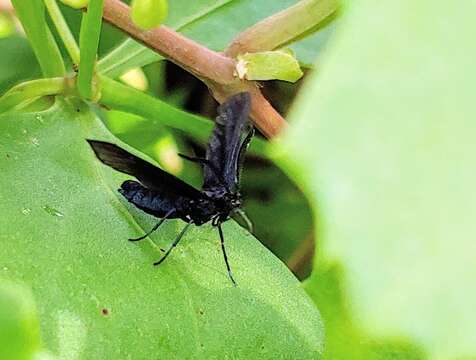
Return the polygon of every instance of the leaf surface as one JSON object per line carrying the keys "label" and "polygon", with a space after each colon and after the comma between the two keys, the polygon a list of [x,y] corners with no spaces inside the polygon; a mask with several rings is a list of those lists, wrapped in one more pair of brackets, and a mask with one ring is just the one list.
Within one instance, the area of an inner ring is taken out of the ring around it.
{"label": "leaf surface", "polygon": [[12,360],[31,360],[39,347],[39,327],[37,318],[35,305],[30,292],[23,286],[0,278],[0,358]]}
{"label": "leaf surface", "polygon": [[122,200],[116,190],[125,177],[99,163],[84,139],[90,138],[116,142],[85,104],[70,98],[65,100],[59,99],[54,107],[45,112],[22,114],[8,114],[0,116],[0,182],[2,209],[0,220],[0,266],[5,276],[30,286],[37,301],[42,335],[45,345],[53,354],[70,354],[69,359],[223,358],[246,359],[258,357],[264,359],[288,358],[305,359],[319,359],[322,351],[323,331],[319,313],[298,282],[283,264],[242,228],[229,220],[224,227],[227,249],[238,287],[233,287],[228,279],[216,230],[208,225],[192,228],[167,260],[158,267],[151,266],[162,254],[159,248],[167,248],[184,225],[182,221],[168,221],[152,238],[139,243],[129,243],[127,238],[140,236],[156,222]]}

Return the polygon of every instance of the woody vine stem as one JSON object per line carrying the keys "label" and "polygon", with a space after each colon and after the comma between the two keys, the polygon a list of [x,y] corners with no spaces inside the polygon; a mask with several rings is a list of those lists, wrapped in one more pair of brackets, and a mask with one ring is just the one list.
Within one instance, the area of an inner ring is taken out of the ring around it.
{"label": "woody vine stem", "polygon": [[337,0],[304,0],[291,7],[260,22],[238,35],[232,42],[225,53],[219,53],[211,50],[189,39],[165,26],[161,26],[155,29],[147,31],[141,30],[131,21],[130,8],[119,0],[104,0],[104,7],[103,18],[108,22],[191,73],[204,82],[208,87],[217,101],[222,102],[231,95],[239,91],[246,91],[250,92],[252,99],[251,117],[263,134],[269,138],[273,138],[279,135],[286,126],[286,122],[264,97],[256,83],[252,81],[240,80],[235,75],[235,56],[241,53],[259,51],[272,50],[281,46],[307,31],[336,11],[337,7]]}
{"label": "woody vine stem", "polygon": [[[99,39],[101,15],[103,19],[199,78],[206,84],[217,101],[221,103],[230,96],[241,91],[248,91],[252,98],[251,116],[255,124],[267,138],[273,138],[279,135],[288,124],[265,98],[256,82],[239,79],[235,74],[236,56],[248,52],[273,50],[293,41],[312,29],[337,10],[337,0],[303,0],[288,8],[261,21],[239,34],[229,45],[224,53],[215,52],[193,41],[165,26],[161,26],[149,31],[140,30],[132,21],[129,6],[119,0],[96,0],[85,10],[87,14],[81,28],[81,57],[77,45],[54,0],[43,0],[54,23],[73,61],[79,63],[78,86],[79,93],[86,98],[103,104],[108,101],[119,107],[133,108],[141,117],[151,115],[134,105],[139,98],[143,101],[161,103],[160,109],[168,106],[157,99],[150,99],[149,96],[123,86],[99,74],[94,75],[95,56]],[[38,59],[44,75],[48,79],[27,83],[13,88],[0,98],[0,110],[5,111],[31,96],[53,95],[60,91],[72,91],[75,86],[61,81],[60,78],[66,76],[64,63],[53,37],[46,24],[42,9],[42,2],[34,0],[11,0]],[[135,99],[124,104],[114,101],[115,97],[107,96],[110,89],[119,87],[129,95],[124,99]],[[203,139],[208,129],[182,123],[180,128],[193,128],[196,135]],[[102,96],[93,88],[99,79],[103,86]]]}

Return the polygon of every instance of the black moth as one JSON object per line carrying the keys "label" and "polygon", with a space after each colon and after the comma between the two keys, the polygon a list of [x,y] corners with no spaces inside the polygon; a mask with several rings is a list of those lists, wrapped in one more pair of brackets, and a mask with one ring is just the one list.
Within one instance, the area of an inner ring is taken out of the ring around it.
{"label": "black moth", "polygon": [[243,92],[231,97],[219,107],[214,129],[207,146],[205,158],[197,158],[180,155],[188,160],[202,164],[204,175],[204,180],[201,191],[196,189],[174,176],[126,151],[114,144],[93,140],[87,140],[100,161],[118,171],[134,176],[138,181],[126,180],[118,191],[130,202],[143,211],[161,219],[145,236],[129,240],[136,241],[144,239],[159,227],[167,219],[179,218],[187,223],[183,229],[163,256],[153,265],[158,265],[164,261],[183,236],[191,224],[199,226],[210,221],[218,228],[224,260],[232,283],[236,285],[230,267],[225,249],[221,223],[229,219],[231,215],[238,213],[246,219],[240,209],[241,199],[239,184],[241,169],[245,151],[255,131],[248,120],[251,101],[249,93]]}

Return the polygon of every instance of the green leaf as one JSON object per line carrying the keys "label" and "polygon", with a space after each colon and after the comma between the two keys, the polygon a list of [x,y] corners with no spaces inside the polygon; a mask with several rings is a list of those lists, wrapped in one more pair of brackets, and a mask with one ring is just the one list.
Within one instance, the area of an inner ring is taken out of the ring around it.
{"label": "green leaf", "polygon": [[[329,48],[327,60],[303,90],[292,115],[296,125],[289,133],[284,151],[292,155],[285,166],[307,191],[314,205],[319,232],[315,273],[306,286],[323,312],[326,324],[333,324],[334,329],[328,332],[327,359],[355,359],[354,354],[361,352],[363,360],[370,358],[363,344],[405,341],[412,348],[421,348],[432,360],[476,357],[476,304],[474,246],[476,202],[474,187],[476,176],[474,161],[476,134],[474,96],[476,44],[473,40],[476,28],[473,17],[476,7],[474,1],[462,1],[455,7],[446,2],[425,0],[417,2],[407,0],[380,5],[373,1],[349,2],[335,41]],[[382,359],[393,358],[390,352],[383,350],[377,352]],[[340,302],[331,299],[335,294],[341,294]]]}
{"label": "green leaf", "polygon": [[133,0],[131,4],[131,17],[134,23],[141,28],[147,30],[159,26],[164,21],[167,15],[168,7],[167,0]]}
{"label": "green leaf", "polygon": [[305,34],[287,46],[297,54],[297,57],[302,67],[313,68],[316,64],[320,65],[323,60],[326,53],[326,47],[337,27],[339,22],[339,16],[337,14],[331,16],[320,24],[317,28]]}
{"label": "green leaf", "polygon": [[303,73],[300,68],[299,64],[293,54],[282,51],[266,51],[268,52],[249,53],[238,56],[237,70],[240,78],[245,78],[248,80],[281,80],[291,82],[295,82],[303,76]]}
{"label": "green leaf", "polygon": [[[217,51],[222,51],[235,36],[241,31],[261,20],[294,4],[296,0],[282,0],[266,1],[244,0],[235,1],[227,0],[201,0],[192,2],[188,0],[174,0],[169,3],[169,15],[165,24],[206,46]],[[97,67],[101,72],[109,76],[116,77],[133,67],[140,67],[163,58],[158,54],[131,39],[127,39],[126,41],[100,61]],[[323,50],[323,43],[329,34],[320,35],[320,27],[313,32],[307,34],[305,46],[290,47],[296,51],[297,57],[303,64],[308,65],[314,61],[316,56]]]}
{"label": "green leaf", "polygon": [[12,3],[16,10],[16,14],[21,22],[24,29],[42,70],[44,77],[64,76],[65,71],[64,63],[57,45],[50,31],[45,18],[45,8],[42,1],[34,0],[12,0]]}
{"label": "green leaf", "polygon": [[36,313],[36,308],[30,291],[22,285],[1,279],[0,280],[0,359],[17,360],[31,360],[34,354],[39,349],[39,326]]}
{"label": "green leaf", "polygon": [[[40,76],[40,70],[34,54],[25,38],[18,36],[11,36],[6,38],[0,39],[0,52],[3,56],[0,56],[0,94],[2,94],[13,85],[20,81],[29,79]],[[15,66],[11,66],[11,64],[15,64]]]}
{"label": "green leaf", "polygon": [[32,289],[37,300],[44,343],[54,353],[60,354],[60,358],[106,359],[197,358],[275,359],[279,358],[320,359],[323,331],[318,311],[286,267],[248,233],[232,221],[224,224],[227,250],[238,285],[234,288],[228,279],[216,230],[208,225],[192,228],[167,260],[157,268],[151,264],[162,255],[160,248],[166,248],[185,225],[181,220],[168,221],[149,239],[139,243],[128,242],[127,238],[139,236],[152,227],[155,221],[123,200],[116,190],[126,177],[99,163],[84,139],[90,138],[116,142],[86,105],[73,98],[62,100],[46,112],[0,116],[0,169],[0,194],[3,212],[0,218],[0,261],[5,275],[13,279],[23,279]]}

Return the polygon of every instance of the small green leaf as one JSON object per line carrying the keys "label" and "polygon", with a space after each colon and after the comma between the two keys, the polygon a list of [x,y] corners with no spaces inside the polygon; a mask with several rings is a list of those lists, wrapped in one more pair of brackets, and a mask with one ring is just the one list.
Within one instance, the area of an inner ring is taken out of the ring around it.
{"label": "small green leaf", "polygon": [[146,30],[159,26],[165,19],[167,15],[168,9],[168,5],[167,0],[133,0],[131,7],[132,7],[131,14],[133,22],[139,27]]}
{"label": "small green leaf", "polygon": [[60,0],[62,3],[71,7],[78,9],[84,8],[88,6],[90,0]]}
{"label": "small green leaf", "polygon": [[265,51],[267,52],[249,53],[238,56],[238,62],[236,68],[239,78],[250,80],[281,80],[291,82],[295,82],[303,76],[303,73],[296,58],[288,51]]}

